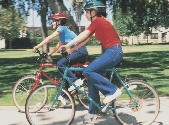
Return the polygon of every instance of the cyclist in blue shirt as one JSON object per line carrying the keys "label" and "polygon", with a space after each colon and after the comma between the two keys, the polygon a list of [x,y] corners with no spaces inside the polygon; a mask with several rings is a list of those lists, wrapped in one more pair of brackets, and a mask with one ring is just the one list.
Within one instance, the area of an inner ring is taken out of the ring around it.
{"label": "cyclist in blue shirt", "polygon": [[[54,49],[50,52],[47,54],[50,56],[54,53],[59,51],[60,46],[63,45],[67,44],[77,36],[75,33],[66,26],[65,27],[66,22],[67,24],[68,18],[65,14],[61,13],[57,13],[53,14],[52,17],[51,17],[53,21],[52,25],[54,30],[55,29],[57,30],[52,34],[44,39],[41,43],[34,47],[34,51],[39,48],[43,46],[45,44],[52,41],[55,38],[59,36],[59,41],[56,45]],[[85,45],[84,45],[79,48],[73,51],[70,51],[68,56],[67,57],[69,58],[70,62],[71,65],[83,61],[88,57],[88,53]],[[67,63],[69,61],[65,58],[61,58],[57,63],[58,70],[59,70],[62,75],[64,71]],[[69,70],[68,75],[72,81],[79,82],[77,79],[79,79],[70,71]],[[75,47],[74,46],[74,45],[70,47],[71,48]],[[82,82],[81,80],[80,82]]]}

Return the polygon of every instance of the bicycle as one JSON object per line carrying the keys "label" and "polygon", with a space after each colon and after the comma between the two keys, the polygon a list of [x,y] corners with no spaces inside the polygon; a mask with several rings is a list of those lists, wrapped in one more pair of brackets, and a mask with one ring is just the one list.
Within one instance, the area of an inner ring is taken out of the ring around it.
{"label": "bicycle", "polygon": [[[84,68],[73,67],[68,65],[64,71],[63,78],[59,86],[57,85],[43,85],[33,90],[26,100],[25,109],[26,118],[30,125],[41,124],[58,124],[58,125],[62,124],[67,125],[71,124],[74,118],[76,109],[73,97],[64,87],[65,81],[67,81],[75,87],[82,95],[93,103],[98,109],[97,113],[104,115],[108,115],[115,116],[119,122],[124,125],[132,124],[135,125],[139,124],[140,125],[144,124],[145,125],[150,125],[155,120],[158,115],[160,107],[160,102],[158,94],[153,86],[144,81],[140,80],[131,80],[126,82],[121,78],[117,72],[116,66],[106,70],[111,74],[109,80],[112,81],[113,77],[117,78],[121,85],[120,90],[121,88],[122,94],[110,103],[107,104],[101,103],[101,106],[94,101],[78,86],[71,82],[67,76],[67,70],[79,71],[83,71]],[[68,104],[63,105],[58,102],[58,98],[61,93],[66,100]],[[43,108],[42,105],[44,96],[46,88],[48,92],[48,100]],[[31,113],[33,109],[38,109],[36,113]],[[146,117],[140,117],[144,115]]]}
{"label": "bicycle", "polygon": [[[27,96],[37,87],[41,85],[45,84],[42,78],[42,76],[43,76],[49,80],[50,82],[51,83],[56,85],[59,84],[61,79],[55,79],[50,76],[44,71],[42,70],[46,67],[56,67],[56,64],[50,63],[46,63],[45,61],[47,57],[47,55],[46,53],[42,53],[41,55],[40,51],[36,51],[38,52],[40,57],[36,60],[41,63],[40,64],[39,71],[38,71],[34,73],[36,75],[28,75],[23,77],[17,81],[13,89],[12,95],[13,97],[13,101],[16,107],[18,108],[19,112],[25,112],[25,109],[24,104],[25,106]],[[75,96],[77,96],[77,100],[84,108],[88,108],[87,103],[79,94],[77,91],[72,91],[72,95]],[[82,63],[78,63],[72,66],[77,67],[83,67],[88,64],[88,62],[84,62]],[[82,72],[74,72],[75,75],[79,78],[84,79]],[[87,84],[85,83],[83,87],[86,88],[87,88]],[[47,100],[47,95],[45,96],[45,100]],[[62,56],[66,56],[64,55],[62,54]],[[42,105],[45,105],[45,101],[44,104]],[[67,89],[69,87],[68,85]],[[36,110],[33,111],[36,112]],[[51,62],[50,60],[49,62]],[[45,93],[47,94],[47,92]],[[86,91],[87,93],[87,90]]]}

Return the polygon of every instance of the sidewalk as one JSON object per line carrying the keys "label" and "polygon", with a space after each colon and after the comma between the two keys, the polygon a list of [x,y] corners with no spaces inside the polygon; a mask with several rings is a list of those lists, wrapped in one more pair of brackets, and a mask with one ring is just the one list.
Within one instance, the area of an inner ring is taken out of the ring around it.
{"label": "sidewalk", "polygon": [[[24,113],[20,113],[15,106],[0,106],[0,124],[3,125],[29,125],[27,121]],[[169,118],[167,117],[169,113],[169,97],[161,97],[160,99],[161,103],[160,107],[161,106],[159,114],[157,118],[152,125],[169,125]],[[100,116],[102,117],[97,117],[99,118],[95,121],[91,122],[85,125],[120,125],[114,117],[111,117],[111,118],[107,116]],[[76,113],[75,118],[72,124],[73,125],[83,125],[83,117],[87,112],[87,110],[77,110]]]}

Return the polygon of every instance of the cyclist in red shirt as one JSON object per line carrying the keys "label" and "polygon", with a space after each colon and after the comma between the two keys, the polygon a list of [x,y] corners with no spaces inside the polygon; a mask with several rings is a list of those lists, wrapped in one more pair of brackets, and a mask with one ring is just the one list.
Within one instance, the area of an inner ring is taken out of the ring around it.
{"label": "cyclist in red shirt", "polygon": [[[85,44],[84,40],[90,38],[94,33],[96,38],[100,41],[103,48],[103,51],[101,55],[96,59],[92,62],[84,69],[83,74],[88,80],[88,85],[89,95],[96,103],[100,104],[100,100],[99,91],[105,96],[103,103],[107,104],[116,98],[120,95],[121,95],[121,90],[115,85],[110,82],[104,78],[105,70],[114,66],[120,62],[123,58],[123,53],[119,37],[115,29],[111,23],[105,18],[101,15],[106,12],[105,11],[105,5],[101,2],[98,0],[94,0],[87,3],[84,7],[84,8],[86,12],[86,17],[91,23],[89,27],[81,33],[79,35],[66,45],[61,46],[60,48],[65,47],[66,49],[75,44],[76,44],[75,49]],[[96,115],[96,110],[95,112],[96,107],[91,103],[90,102],[89,107],[88,114],[84,116],[84,119],[91,119],[95,117]]]}

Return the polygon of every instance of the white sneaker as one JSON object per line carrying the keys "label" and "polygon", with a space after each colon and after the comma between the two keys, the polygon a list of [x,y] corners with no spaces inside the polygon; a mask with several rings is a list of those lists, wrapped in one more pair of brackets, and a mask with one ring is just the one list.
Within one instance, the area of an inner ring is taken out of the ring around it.
{"label": "white sneaker", "polygon": [[[77,86],[81,86],[83,84],[83,80],[79,79],[77,80],[73,83]],[[75,87],[73,85],[69,87],[68,90],[69,91],[71,91],[75,89]]]}
{"label": "white sneaker", "polygon": [[63,105],[66,105],[66,100],[60,95],[58,98],[58,100],[60,100]]}
{"label": "white sneaker", "polygon": [[122,93],[120,89],[117,89],[115,93],[112,95],[106,96],[103,101],[104,104],[108,103],[115,99],[116,98],[120,95],[122,94],[120,93]]}

